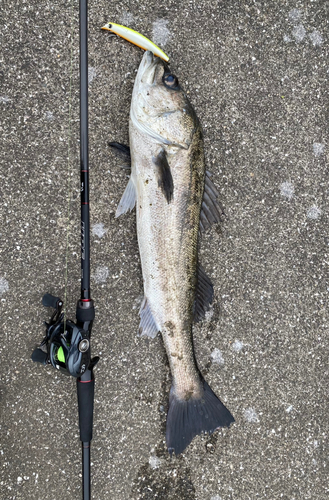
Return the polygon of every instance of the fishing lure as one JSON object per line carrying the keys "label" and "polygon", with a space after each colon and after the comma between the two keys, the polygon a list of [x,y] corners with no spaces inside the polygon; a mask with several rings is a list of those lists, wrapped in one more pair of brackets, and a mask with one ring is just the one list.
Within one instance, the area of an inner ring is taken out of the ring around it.
{"label": "fishing lure", "polygon": [[150,40],[146,37],[136,31],[121,25],[109,22],[104,27],[103,25],[102,29],[110,31],[115,34],[136,45],[144,50],[148,50],[154,53],[154,54],[167,62],[169,61],[169,57],[156,45]]}

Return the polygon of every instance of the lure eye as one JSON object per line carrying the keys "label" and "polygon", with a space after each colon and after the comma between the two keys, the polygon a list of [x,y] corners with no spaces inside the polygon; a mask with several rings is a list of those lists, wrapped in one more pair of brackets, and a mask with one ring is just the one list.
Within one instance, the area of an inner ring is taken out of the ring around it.
{"label": "lure eye", "polygon": [[175,89],[175,90],[179,88],[179,84],[178,80],[176,76],[171,74],[165,74],[163,77],[163,82],[166,87],[171,89]]}

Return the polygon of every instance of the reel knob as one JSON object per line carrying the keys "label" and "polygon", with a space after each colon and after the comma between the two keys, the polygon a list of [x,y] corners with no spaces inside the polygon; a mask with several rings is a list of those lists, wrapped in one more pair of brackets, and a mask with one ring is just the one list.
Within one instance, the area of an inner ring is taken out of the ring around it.
{"label": "reel knob", "polygon": [[45,352],[39,348],[36,348],[33,352],[31,357],[32,361],[41,363],[44,365],[46,365],[48,356],[47,357],[47,352]]}
{"label": "reel knob", "polygon": [[42,301],[43,306],[47,307],[51,307],[55,309],[57,309],[61,308],[63,304],[62,300],[58,297],[52,295],[48,293],[47,293],[43,296]]}

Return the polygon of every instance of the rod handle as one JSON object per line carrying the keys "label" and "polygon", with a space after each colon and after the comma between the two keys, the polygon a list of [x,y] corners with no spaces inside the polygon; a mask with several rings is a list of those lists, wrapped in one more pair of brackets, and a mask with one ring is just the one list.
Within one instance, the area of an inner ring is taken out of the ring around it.
{"label": "rod handle", "polygon": [[93,418],[94,394],[94,386],[95,382],[93,374],[91,370],[87,369],[81,377],[77,381],[77,389],[78,401],[79,417],[80,439],[83,443],[89,442],[92,440]]}

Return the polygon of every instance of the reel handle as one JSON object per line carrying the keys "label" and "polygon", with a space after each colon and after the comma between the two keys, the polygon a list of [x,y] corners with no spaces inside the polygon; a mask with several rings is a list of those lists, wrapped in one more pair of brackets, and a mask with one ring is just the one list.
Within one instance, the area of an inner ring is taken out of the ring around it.
{"label": "reel handle", "polygon": [[52,295],[48,293],[47,293],[43,296],[42,301],[42,305],[46,307],[51,307],[55,309],[57,309],[63,305],[63,304],[62,300],[58,297]]}

